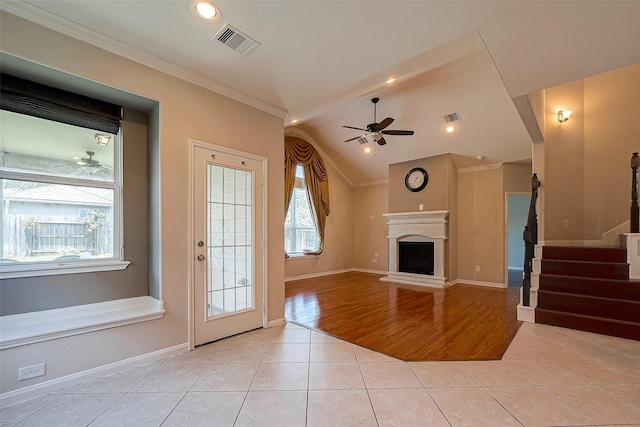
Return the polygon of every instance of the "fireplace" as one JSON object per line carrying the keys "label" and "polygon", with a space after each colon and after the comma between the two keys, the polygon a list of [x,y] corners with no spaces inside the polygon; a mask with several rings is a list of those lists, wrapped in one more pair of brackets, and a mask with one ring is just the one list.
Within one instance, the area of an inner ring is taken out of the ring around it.
{"label": "fireplace", "polygon": [[398,271],[401,272],[429,275],[434,275],[434,242],[422,242],[400,241],[398,244]]}
{"label": "fireplace", "polygon": [[389,274],[380,280],[400,283],[418,285],[443,289],[449,285],[445,276],[445,267],[447,262],[446,241],[448,237],[448,211],[421,211],[417,212],[395,213],[384,214],[388,221],[389,261]]}

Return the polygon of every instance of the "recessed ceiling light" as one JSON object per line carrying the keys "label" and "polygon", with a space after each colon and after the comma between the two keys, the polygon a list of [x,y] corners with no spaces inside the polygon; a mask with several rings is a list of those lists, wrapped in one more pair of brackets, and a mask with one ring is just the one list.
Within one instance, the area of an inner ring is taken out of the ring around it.
{"label": "recessed ceiling light", "polygon": [[371,148],[367,146],[367,147],[364,148],[364,152],[368,154],[369,153],[371,152]]}
{"label": "recessed ceiling light", "polygon": [[208,1],[199,1],[195,6],[196,13],[204,19],[209,20],[216,20],[219,18],[220,14],[216,6]]}
{"label": "recessed ceiling light", "polygon": [[388,84],[392,83],[398,79],[394,77],[390,77],[386,82]]}
{"label": "recessed ceiling light", "polygon": [[455,131],[455,127],[452,125],[450,125],[445,128],[447,133],[453,133]]}

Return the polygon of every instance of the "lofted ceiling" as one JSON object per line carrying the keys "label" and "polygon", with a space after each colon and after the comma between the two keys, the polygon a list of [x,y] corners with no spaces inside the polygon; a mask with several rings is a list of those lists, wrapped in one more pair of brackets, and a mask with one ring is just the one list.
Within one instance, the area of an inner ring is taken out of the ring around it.
{"label": "lofted ceiling", "polygon": [[[311,136],[354,186],[386,180],[388,164],[446,153],[455,153],[458,167],[524,160],[531,158],[530,139],[511,99],[552,86],[640,62],[640,1],[215,1],[223,16],[216,22],[201,21],[193,12],[193,1],[41,0],[18,1],[2,0],[1,9],[218,92],[283,118],[286,128],[296,119],[295,128]],[[358,141],[342,142],[360,134],[341,125],[364,127],[373,119],[372,96],[380,97],[377,113],[378,121],[390,116],[396,120],[388,129],[413,129],[414,136],[388,136],[386,145],[365,156]],[[246,57],[212,38],[228,23],[261,44]],[[461,117],[453,134],[444,133],[444,115],[457,111]],[[384,83],[390,76],[398,79],[392,84]]]}

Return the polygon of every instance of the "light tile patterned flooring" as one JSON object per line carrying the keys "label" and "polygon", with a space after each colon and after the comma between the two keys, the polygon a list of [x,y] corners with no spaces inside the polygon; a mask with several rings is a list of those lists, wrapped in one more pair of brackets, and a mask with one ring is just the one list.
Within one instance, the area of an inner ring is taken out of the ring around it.
{"label": "light tile patterned flooring", "polygon": [[4,408],[0,413],[1,426],[287,426],[492,426],[560,426],[613,425],[640,426],[640,342],[603,336],[549,326],[524,323],[501,361],[435,362],[402,362],[326,335],[291,324],[241,335],[204,346],[194,351],[111,375],[69,389]]}

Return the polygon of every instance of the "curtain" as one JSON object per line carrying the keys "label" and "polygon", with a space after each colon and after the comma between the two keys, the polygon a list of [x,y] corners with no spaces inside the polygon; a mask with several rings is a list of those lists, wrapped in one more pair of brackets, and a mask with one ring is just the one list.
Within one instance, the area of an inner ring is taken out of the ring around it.
{"label": "curtain", "polygon": [[319,235],[319,245],[318,250],[308,254],[322,254],[324,245],[326,218],[330,213],[328,177],[326,168],[320,156],[311,144],[301,139],[292,137],[285,137],[285,213],[288,208],[291,200],[295,183],[295,172],[297,164],[303,166],[305,177],[307,195],[315,224]]}

